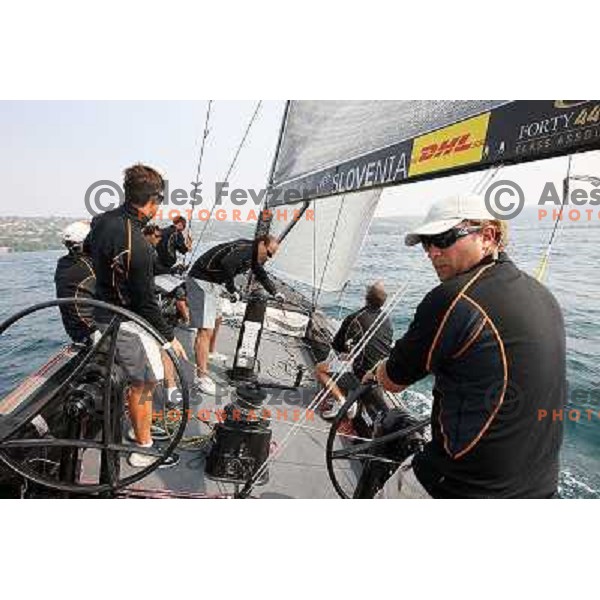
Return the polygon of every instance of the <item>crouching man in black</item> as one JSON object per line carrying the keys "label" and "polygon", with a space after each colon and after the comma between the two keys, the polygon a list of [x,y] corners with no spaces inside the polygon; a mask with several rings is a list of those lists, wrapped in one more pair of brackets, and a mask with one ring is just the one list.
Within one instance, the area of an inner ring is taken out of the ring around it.
{"label": "crouching man in black", "polygon": [[[326,419],[334,419],[347,398],[340,387],[345,388],[346,392],[358,386],[364,375],[376,365],[380,360],[389,355],[393,338],[393,328],[389,317],[381,318],[382,309],[387,297],[382,281],[378,281],[367,287],[365,299],[365,306],[346,317],[333,339],[331,352],[327,360],[316,365],[315,370],[316,379],[333,395],[333,403],[330,408],[323,411],[322,416]],[[333,382],[332,376],[342,371],[347,355],[357,347],[376,321],[378,321],[375,331],[363,349],[355,357],[349,370],[338,379],[339,385]],[[349,418],[355,418],[356,403],[349,412]]]}
{"label": "crouching man in black", "polygon": [[[85,222],[74,222],[63,231],[63,243],[69,252],[58,260],[54,278],[57,298],[67,298],[90,299],[94,297],[96,278],[91,258],[83,249],[83,244],[90,230],[89,224]],[[77,303],[59,307],[64,329],[75,343],[87,343],[95,330],[93,307]]]}

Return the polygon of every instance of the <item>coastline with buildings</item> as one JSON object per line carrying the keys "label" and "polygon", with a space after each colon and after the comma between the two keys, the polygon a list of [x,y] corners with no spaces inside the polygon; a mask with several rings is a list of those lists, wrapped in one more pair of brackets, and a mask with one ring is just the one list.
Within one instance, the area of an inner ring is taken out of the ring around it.
{"label": "coastline with buildings", "polygon": [[62,249],[61,236],[62,230],[70,223],[76,220],[71,217],[21,217],[12,216],[8,217],[0,217],[0,255],[16,252],[53,250]]}

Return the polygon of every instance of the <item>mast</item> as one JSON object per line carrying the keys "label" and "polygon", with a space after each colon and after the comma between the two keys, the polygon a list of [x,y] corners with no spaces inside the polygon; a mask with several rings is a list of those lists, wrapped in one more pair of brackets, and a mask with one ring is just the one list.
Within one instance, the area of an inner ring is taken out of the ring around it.
{"label": "mast", "polygon": [[[290,101],[286,99],[286,102],[279,131],[278,138],[267,182],[267,191],[265,195],[265,200],[263,205],[263,209],[269,207],[269,197],[273,182],[275,170],[279,156],[281,146],[285,131],[288,116],[290,108]],[[255,232],[255,239],[263,235],[267,234],[270,228],[270,219],[264,219],[264,210],[261,210]]]}

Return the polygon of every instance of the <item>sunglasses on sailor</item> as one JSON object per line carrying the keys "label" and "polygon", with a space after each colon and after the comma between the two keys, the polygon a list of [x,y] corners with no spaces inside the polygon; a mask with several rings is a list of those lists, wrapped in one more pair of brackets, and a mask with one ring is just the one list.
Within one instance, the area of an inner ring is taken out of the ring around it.
{"label": "sunglasses on sailor", "polygon": [[476,232],[481,231],[482,226],[464,226],[454,228],[442,233],[434,235],[420,235],[420,241],[424,249],[428,250],[432,245],[439,249],[446,249],[452,246],[460,239]]}

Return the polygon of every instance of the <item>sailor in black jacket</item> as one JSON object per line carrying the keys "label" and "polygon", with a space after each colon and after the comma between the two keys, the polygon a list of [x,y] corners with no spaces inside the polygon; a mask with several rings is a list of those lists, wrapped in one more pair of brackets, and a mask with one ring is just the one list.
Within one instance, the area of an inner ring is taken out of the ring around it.
{"label": "sailor in black jacket", "polygon": [[[180,356],[185,357],[185,353],[179,342],[175,338],[173,329],[163,317],[154,292],[154,265],[153,250],[143,236],[142,229],[154,216],[163,198],[164,180],[154,169],[143,165],[136,165],[126,170],[124,183],[125,203],[116,209],[95,217],[86,244],[90,252],[97,278],[96,291],[97,299],[126,308],[148,321],[166,340]],[[124,321],[120,326],[117,347],[117,358],[129,377],[130,383],[128,402],[133,428],[133,436],[140,446],[151,447],[152,394],[157,381],[163,378],[163,371],[160,348],[156,341],[132,321]],[[134,452],[129,458],[131,466],[144,467],[152,463],[155,458]],[[96,310],[95,315],[98,328],[104,330],[114,315],[108,311]]]}
{"label": "sailor in black jacket", "polygon": [[160,264],[165,268],[169,269],[173,267],[177,260],[177,253],[185,254],[191,250],[191,238],[184,236],[183,232],[186,226],[186,220],[183,216],[178,216],[173,220],[173,224],[161,230],[160,238],[156,246],[156,249]]}
{"label": "sailor in black jacket", "polygon": [[198,329],[195,346],[198,377],[197,385],[203,393],[212,394],[216,392],[215,384],[208,375],[208,363],[209,355],[215,348],[217,331],[220,322],[219,309],[219,285],[223,285],[236,301],[240,296],[235,285],[235,277],[251,270],[261,285],[273,296],[279,300],[283,300],[283,295],[279,293],[267,274],[263,265],[277,254],[280,245],[274,236],[265,235],[255,240],[241,239],[217,245],[206,252],[195,261],[188,274],[186,285],[191,321],[191,326]]}
{"label": "sailor in black jacket", "polygon": [[[274,256],[278,250],[279,244],[273,236],[265,236],[257,240],[240,239],[220,244],[210,249],[196,260],[189,271],[189,277],[218,284],[224,285],[230,294],[235,294],[237,290],[235,284],[235,277],[251,270],[256,278],[269,294],[277,296],[277,289],[268,276],[263,266],[266,262]],[[256,252],[256,260],[252,259]]]}
{"label": "sailor in black jacket", "polygon": [[[95,284],[96,280],[91,257],[83,252],[83,243],[90,230],[90,225],[85,222],[74,222],[63,231],[63,241],[69,253],[58,260],[54,277],[57,298],[77,298],[90,299],[94,297]],[[80,304],[73,304],[60,307],[61,317],[65,330],[74,342],[81,343],[86,343],[95,329],[93,307]]]}
{"label": "sailor in black jacket", "polygon": [[[363,376],[381,360],[389,355],[393,338],[393,327],[389,317],[382,318],[381,314],[387,295],[382,281],[377,281],[367,287],[364,306],[346,317],[332,340],[330,355],[327,360],[315,366],[316,379],[333,395],[333,405],[321,413],[324,419],[333,419],[347,399],[342,388],[346,393],[359,386]],[[340,377],[337,384],[331,380],[332,374],[339,374],[346,367],[346,356],[356,348],[371,329],[375,322],[379,323],[364,348],[356,355],[349,370]],[[352,409],[347,416],[352,419],[355,415]]]}
{"label": "sailor in black jacket", "polygon": [[388,359],[377,367],[375,377],[386,390],[397,393],[431,373],[434,377],[433,404],[431,418],[432,439],[421,451],[407,459],[385,485],[381,493],[384,497],[505,498],[549,498],[557,493],[560,448],[562,440],[562,420],[544,419],[543,415],[561,414],[566,400],[566,351],[564,323],[560,307],[550,291],[535,279],[517,268],[504,252],[507,231],[506,222],[497,220],[490,214],[482,197],[470,194],[448,198],[433,205],[424,224],[406,236],[407,246],[421,243],[441,282],[421,302],[405,335],[395,343]]}

